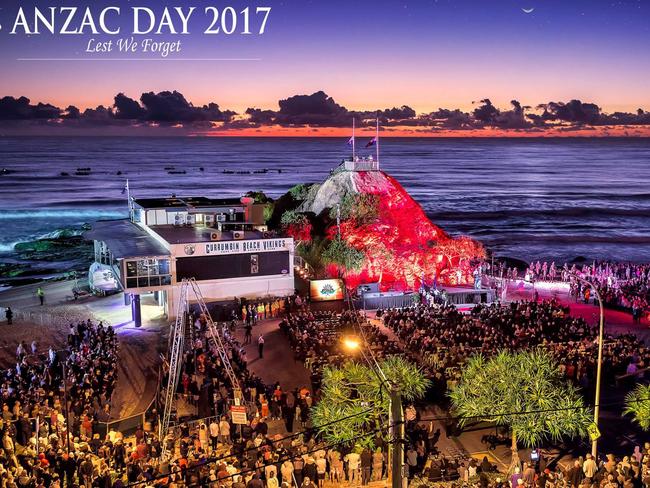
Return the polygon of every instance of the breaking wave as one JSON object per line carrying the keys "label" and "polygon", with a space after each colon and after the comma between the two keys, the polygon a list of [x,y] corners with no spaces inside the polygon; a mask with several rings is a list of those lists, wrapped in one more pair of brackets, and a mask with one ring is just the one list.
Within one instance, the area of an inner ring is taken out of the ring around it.
{"label": "breaking wave", "polygon": [[20,220],[28,218],[33,219],[74,219],[77,221],[95,220],[113,218],[127,217],[126,211],[91,209],[63,209],[59,210],[22,210],[0,211],[0,220]]}

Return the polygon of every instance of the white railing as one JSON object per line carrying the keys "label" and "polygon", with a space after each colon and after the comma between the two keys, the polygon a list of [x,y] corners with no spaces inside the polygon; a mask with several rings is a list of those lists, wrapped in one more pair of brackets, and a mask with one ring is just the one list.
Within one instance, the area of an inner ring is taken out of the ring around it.
{"label": "white railing", "polygon": [[379,162],[375,160],[346,160],[344,163],[345,170],[350,171],[379,171]]}

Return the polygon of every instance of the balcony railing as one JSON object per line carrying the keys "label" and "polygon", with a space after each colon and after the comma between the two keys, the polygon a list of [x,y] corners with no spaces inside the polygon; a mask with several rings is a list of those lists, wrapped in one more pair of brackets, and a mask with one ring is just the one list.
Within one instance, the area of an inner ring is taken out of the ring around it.
{"label": "balcony railing", "polygon": [[345,170],[350,171],[379,171],[379,162],[375,160],[363,159],[358,159],[356,160],[348,160],[344,161]]}

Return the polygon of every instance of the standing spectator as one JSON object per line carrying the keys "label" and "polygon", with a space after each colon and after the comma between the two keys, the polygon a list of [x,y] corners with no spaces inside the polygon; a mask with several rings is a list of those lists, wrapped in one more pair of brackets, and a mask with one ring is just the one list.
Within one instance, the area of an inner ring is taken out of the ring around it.
{"label": "standing spectator", "polygon": [[375,452],[372,455],[372,481],[379,481],[382,479],[383,469],[383,456],[381,448],[377,448]]}
{"label": "standing spectator", "polygon": [[297,486],[301,486],[303,482],[303,476],[304,460],[300,455],[294,459],[293,464],[293,474],[295,478],[296,484]]}
{"label": "standing spectator", "polygon": [[344,459],[348,464],[348,482],[351,484],[359,484],[359,475],[360,463],[361,459],[359,454],[353,451],[346,455]]}
{"label": "standing spectator", "polygon": [[7,325],[12,325],[13,316],[13,312],[11,308],[12,307],[7,307],[5,311],[5,316],[7,321]]}
{"label": "standing spectator", "polygon": [[219,436],[220,434],[220,429],[219,424],[215,421],[217,420],[213,419],[210,424],[209,426],[211,445],[212,449],[215,450],[217,449]]}
{"label": "standing spectator", "polygon": [[510,482],[511,488],[518,488],[519,484],[519,480],[522,480],[522,484],[523,482],[522,477],[521,475],[519,466],[515,466],[514,472],[510,477]]}
{"label": "standing spectator", "polygon": [[292,479],[294,468],[293,464],[290,459],[286,459],[282,464],[280,469],[281,477],[282,484],[286,483],[290,486],[294,485],[293,484],[293,479]]}
{"label": "standing spectator", "polygon": [[276,475],[276,471],[277,470],[273,469],[270,472],[270,476],[267,477],[266,482],[266,487],[269,488],[279,488],[279,482]]}
{"label": "standing spectator", "polygon": [[230,431],[231,427],[230,424],[225,416],[222,416],[221,420],[219,424],[219,433],[222,443],[226,444],[230,444]]}
{"label": "standing spectator", "polygon": [[250,322],[246,322],[245,329],[245,337],[244,344],[250,344],[252,340],[252,326]]}
{"label": "standing spectator", "polygon": [[86,455],[86,456],[79,466],[79,476],[80,480],[86,488],[92,488],[92,477],[94,470],[92,460],[90,455]]}
{"label": "standing spectator", "polygon": [[576,460],[573,467],[567,472],[567,480],[572,488],[578,488],[584,476],[583,472],[580,465],[580,461]]}
{"label": "standing spectator", "polygon": [[201,449],[205,452],[209,452],[209,432],[205,424],[203,423],[202,422],[199,428],[199,440],[201,447]]}
{"label": "standing spectator", "polygon": [[263,353],[264,345],[265,341],[262,334],[260,334],[258,338],[258,347],[259,357],[260,359],[263,358]]}
{"label": "standing spectator", "polygon": [[589,452],[586,456],[586,460],[583,464],[583,470],[585,477],[590,484],[592,482],[595,476],[598,471],[598,467],[591,454]]}
{"label": "standing spectator", "polygon": [[372,464],[372,453],[367,447],[363,449],[361,455],[362,485],[367,485],[370,480]]}
{"label": "standing spectator", "polygon": [[318,487],[323,488],[326,476],[327,468],[327,462],[325,457],[319,457],[316,459],[316,463],[318,482]]}
{"label": "standing spectator", "polygon": [[36,291],[36,294],[39,299],[40,305],[43,306],[44,304],[44,292],[42,287],[40,286],[39,286]]}

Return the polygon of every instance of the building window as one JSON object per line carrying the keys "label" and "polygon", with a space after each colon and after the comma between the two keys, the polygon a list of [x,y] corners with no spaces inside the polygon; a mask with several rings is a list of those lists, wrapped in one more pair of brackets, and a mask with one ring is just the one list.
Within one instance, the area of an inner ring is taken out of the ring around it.
{"label": "building window", "polygon": [[142,259],[140,260],[129,260],[125,262],[126,288],[143,288],[163,286],[171,284],[170,264],[170,259]]}

